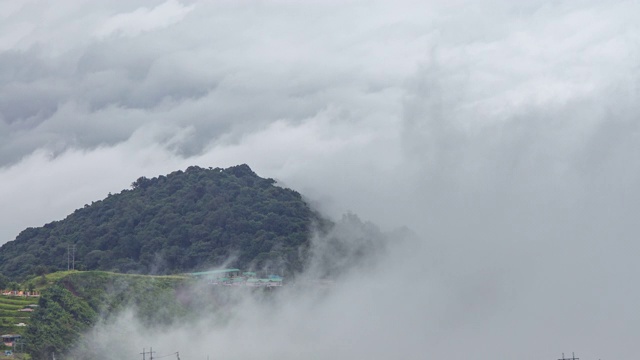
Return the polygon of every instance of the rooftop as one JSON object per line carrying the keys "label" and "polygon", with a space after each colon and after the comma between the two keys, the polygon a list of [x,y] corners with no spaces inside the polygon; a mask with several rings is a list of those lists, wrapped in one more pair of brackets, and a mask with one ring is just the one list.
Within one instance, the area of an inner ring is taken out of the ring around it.
{"label": "rooftop", "polygon": [[240,270],[238,269],[218,269],[220,270],[215,270],[199,272],[190,273],[190,275],[195,276],[203,276],[212,275],[225,274],[233,272],[240,272]]}

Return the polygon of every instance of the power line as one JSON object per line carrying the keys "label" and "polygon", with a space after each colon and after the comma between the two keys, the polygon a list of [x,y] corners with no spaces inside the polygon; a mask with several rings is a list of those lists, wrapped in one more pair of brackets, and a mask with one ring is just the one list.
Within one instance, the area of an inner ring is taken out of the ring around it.
{"label": "power line", "polygon": [[167,357],[174,356],[174,355],[176,356],[178,360],[180,359],[179,356],[179,352],[174,352],[176,353],[172,353],[160,356],[155,357],[155,359],[159,359]]}
{"label": "power line", "polygon": [[146,354],[149,354],[150,356],[149,360],[158,359],[164,358],[172,356],[176,356],[177,360],[180,360],[179,353],[180,352],[176,352],[164,355],[154,357],[153,354],[157,352],[151,350],[153,349],[151,347],[149,352],[146,352],[146,350],[144,347],[142,353],[138,353],[141,354],[143,356],[143,360],[146,360]]}

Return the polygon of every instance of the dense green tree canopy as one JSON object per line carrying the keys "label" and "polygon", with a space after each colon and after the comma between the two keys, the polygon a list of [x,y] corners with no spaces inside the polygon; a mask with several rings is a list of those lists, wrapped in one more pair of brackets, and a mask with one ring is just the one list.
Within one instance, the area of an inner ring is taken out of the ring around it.
{"label": "dense green tree canopy", "polygon": [[35,359],[48,359],[53,354],[62,354],[75,346],[82,333],[91,327],[97,318],[97,313],[83,300],[60,286],[56,285],[48,289],[39,302],[39,307],[32,318],[33,325],[27,329],[27,350]]}
{"label": "dense green tree canopy", "polygon": [[301,269],[307,252],[312,224],[320,219],[303,200],[300,194],[292,190],[276,186],[274,180],[259,177],[245,164],[224,169],[195,167],[150,179],[142,177],[133,182],[132,188],[80,208],[63,220],[50,223],[38,228],[29,228],[21,232],[16,239],[5,244],[0,249],[0,273],[19,279],[43,270],[43,265],[50,271],[67,269],[67,253],[70,245],[75,245],[75,268],[89,270],[105,270],[129,273],[148,273],[167,274],[224,266],[271,271],[285,274]]}
{"label": "dense green tree canopy", "polygon": [[147,327],[168,325],[175,321],[197,315],[195,311],[184,305],[181,299],[195,297],[196,306],[202,310],[202,301],[198,299],[206,299],[207,303],[211,303],[211,296],[181,292],[181,298],[177,293],[191,282],[189,278],[127,275],[93,271],[72,273],[62,278],[43,292],[25,335],[25,349],[35,359],[51,359],[54,355],[60,359],[102,359],[99,353],[109,350],[97,348],[83,337],[98,320],[108,321],[126,308],[134,310],[136,314],[136,319]]}

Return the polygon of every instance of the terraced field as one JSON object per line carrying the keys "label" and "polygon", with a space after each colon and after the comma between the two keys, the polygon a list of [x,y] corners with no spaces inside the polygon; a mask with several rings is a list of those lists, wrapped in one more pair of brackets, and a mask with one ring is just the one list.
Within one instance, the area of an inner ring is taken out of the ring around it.
{"label": "terraced field", "polygon": [[38,303],[38,297],[11,296],[9,295],[0,295],[0,335],[11,334],[23,334],[26,327],[24,326],[16,326],[20,323],[29,324],[31,313],[29,312],[20,312],[21,309],[27,308],[31,305]]}

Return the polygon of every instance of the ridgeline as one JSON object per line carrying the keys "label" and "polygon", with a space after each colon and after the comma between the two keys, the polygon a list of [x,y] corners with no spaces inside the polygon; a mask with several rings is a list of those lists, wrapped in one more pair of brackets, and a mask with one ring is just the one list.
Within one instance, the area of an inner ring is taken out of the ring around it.
{"label": "ridgeline", "polygon": [[84,206],[60,221],[55,221],[38,228],[28,228],[0,248],[0,273],[16,280],[23,280],[30,276],[52,271],[67,270],[69,252],[74,256],[76,269],[142,274],[175,274],[223,266],[267,271],[287,276],[301,270],[308,252],[311,229],[314,223],[327,224],[319,215],[312,211],[296,191],[276,186],[274,180],[259,177],[246,165],[238,165],[227,169],[195,167],[150,179],[142,177],[133,182],[131,188]]}

